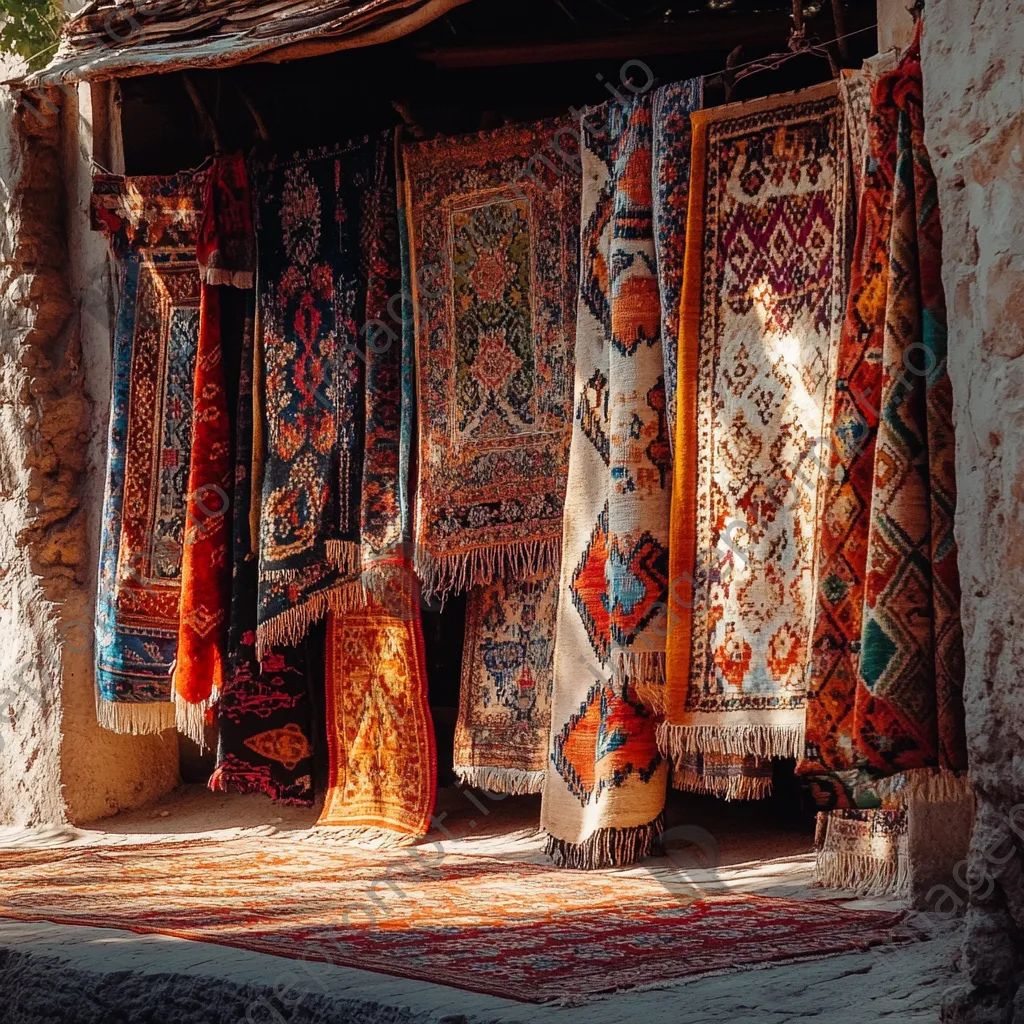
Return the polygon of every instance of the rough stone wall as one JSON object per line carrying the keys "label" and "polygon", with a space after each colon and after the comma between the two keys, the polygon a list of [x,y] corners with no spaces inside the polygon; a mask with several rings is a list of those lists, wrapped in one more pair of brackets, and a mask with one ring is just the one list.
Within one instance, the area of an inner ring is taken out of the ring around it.
{"label": "rough stone wall", "polygon": [[[87,820],[134,806],[172,787],[177,777],[174,739],[122,737],[101,730],[94,720],[92,667],[92,613],[103,459],[96,457],[106,424],[105,402],[92,403],[89,394],[104,395],[109,387],[109,329],[100,343],[95,306],[78,283],[101,268],[82,263],[90,248],[82,239],[85,211],[80,195],[81,153],[67,146],[80,121],[75,96],[55,91],[27,97],[5,88],[0,89],[0,450],[0,752],[0,822],[15,824]],[[83,337],[89,335],[91,349],[83,359]]]}
{"label": "rough stone wall", "polygon": [[944,256],[943,274],[949,316],[950,372],[954,387],[959,501],[957,527],[962,581],[967,673],[966,706],[972,777],[978,795],[978,812],[966,882],[970,892],[964,953],[964,984],[946,998],[945,1021],[1024,1023],[1024,627],[1024,460],[1024,3],[1019,0],[928,0],[922,53],[925,91],[926,138],[939,184]]}

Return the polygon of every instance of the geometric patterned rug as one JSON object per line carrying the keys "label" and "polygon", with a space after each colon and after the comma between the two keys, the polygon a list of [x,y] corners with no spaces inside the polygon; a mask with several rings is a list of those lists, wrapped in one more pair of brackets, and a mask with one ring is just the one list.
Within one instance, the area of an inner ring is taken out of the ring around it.
{"label": "geometric patterned rug", "polygon": [[630,987],[816,958],[914,938],[897,913],[851,909],[830,900],[797,900],[745,894],[710,895],[673,891],[654,880],[600,872],[578,872],[425,848],[372,852],[336,844],[244,837],[238,840],[163,842],[142,845],[0,851],[0,917],[156,933],[427,981],[530,1003],[583,998]]}

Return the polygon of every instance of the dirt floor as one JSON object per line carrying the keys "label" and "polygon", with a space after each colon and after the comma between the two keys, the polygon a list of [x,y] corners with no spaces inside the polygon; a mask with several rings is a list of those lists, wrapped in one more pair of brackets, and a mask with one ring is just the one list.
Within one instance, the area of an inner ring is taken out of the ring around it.
{"label": "dirt floor", "polygon": [[[779,1024],[817,1018],[832,1024],[872,1024],[877,1021],[936,1021],[942,992],[953,982],[958,936],[956,927],[926,930],[929,940],[888,948],[618,993],[578,1006],[534,1006],[446,987],[336,966],[318,965],[193,941],[107,929],[0,920],[0,1018],[15,1024],[31,1022],[193,1024],[346,1021],[549,1022],[610,1024],[617,1021],[675,1024]],[[780,814],[778,808],[686,798],[670,805],[666,855],[614,873],[643,874],[675,885],[681,878],[709,892],[729,890],[803,899],[835,898],[844,895],[812,886],[812,834],[807,816]],[[310,834],[319,810],[277,806],[260,797],[216,794],[188,785],[155,805],[80,828],[0,829],[0,865],[3,847],[104,845],[204,838],[219,840],[247,835],[304,837]],[[537,828],[539,797],[491,798],[479,791],[441,790],[430,840],[450,852],[540,863],[546,860]],[[853,906],[883,909],[899,907],[889,899],[854,900]]]}

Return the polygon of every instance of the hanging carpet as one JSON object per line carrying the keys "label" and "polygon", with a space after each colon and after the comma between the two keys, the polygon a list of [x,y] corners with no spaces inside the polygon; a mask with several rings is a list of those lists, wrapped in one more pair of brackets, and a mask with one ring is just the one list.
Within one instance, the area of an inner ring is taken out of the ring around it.
{"label": "hanging carpet", "polygon": [[427,696],[427,683],[417,583],[409,565],[388,589],[383,604],[370,597],[365,607],[329,615],[326,646],[326,711],[330,768],[329,787],[318,825],[342,827],[346,833],[393,841],[428,833],[436,791],[436,759],[433,728]]}
{"label": "hanging carpet", "polygon": [[380,140],[365,140],[269,162],[256,191],[259,253],[257,367],[260,423],[254,434],[261,451],[262,502],[259,511],[259,595],[257,649],[260,658],[271,647],[297,643],[328,608],[346,607],[361,600],[360,514],[364,436],[364,342],[361,334],[368,281],[361,246],[361,210],[385,173]]}
{"label": "hanging carpet", "polygon": [[184,842],[0,852],[4,882],[0,918],[124,929],[143,934],[162,934],[304,960],[321,967],[326,963],[440,984],[528,1003],[573,1000],[629,988],[858,951],[877,944],[902,944],[915,938],[898,913],[852,909],[838,901],[787,899],[737,893],[707,895],[673,891],[662,881],[613,873],[593,873],[568,885],[566,874],[548,866],[439,851],[434,843],[412,850],[378,851],[262,837],[218,842]]}
{"label": "hanging carpet", "polygon": [[206,715],[223,687],[231,588],[231,516],[233,481],[232,435],[228,394],[235,389],[244,317],[235,315],[242,297],[221,292],[252,287],[255,270],[255,243],[252,224],[252,203],[244,157],[237,155],[216,158],[207,175],[197,251],[201,280],[200,317],[193,395],[193,434],[188,485],[183,556],[178,647],[173,693],[177,728],[203,747]]}
{"label": "hanging carpet", "polygon": [[567,120],[508,127],[479,135],[441,138],[403,147],[411,279],[414,299],[419,421],[419,474],[416,510],[416,567],[426,594],[442,596],[499,578],[520,578],[557,569],[572,405],[571,378],[579,212],[577,132]]}
{"label": "hanging carpet", "polygon": [[195,253],[205,175],[183,174],[167,177],[95,176],[91,207],[94,227],[108,234],[119,274],[120,300],[114,335],[107,474],[104,495],[96,613],[97,720],[115,732],[154,733],[175,725],[171,689],[178,642],[180,585],[192,427],[193,383],[199,328],[200,279]]}
{"label": "hanging carpet", "polygon": [[454,772],[463,782],[489,791],[515,794],[541,792],[547,758],[558,585],[557,574],[530,581],[493,583],[472,589],[467,600],[459,712],[454,739]]}
{"label": "hanging carpet", "polygon": [[661,309],[655,266],[652,221],[651,105],[647,96],[627,106],[607,104],[587,112],[582,122],[583,187],[580,288],[575,355],[575,410],[569,464],[555,653],[550,751],[541,815],[550,853],[560,866],[591,868],[631,862],[652,852],[661,834],[667,770],[656,744],[654,707],[662,702],[670,455],[667,442],[660,332]]}
{"label": "hanging carpet", "polygon": [[964,658],[953,520],[956,501],[951,387],[946,366],[946,315],[941,279],[941,234],[935,181],[924,142],[919,55],[915,49],[876,84],[872,98],[871,141],[874,170],[866,176],[851,292],[840,352],[841,388],[834,421],[833,482],[826,494],[816,632],[807,717],[807,759],[799,766],[823,806],[868,806],[908,782],[924,798],[957,799],[963,794],[966,751],[963,700]]}
{"label": "hanging carpet", "polygon": [[846,211],[849,198],[843,115],[833,82],[801,92],[694,113],[694,149],[679,357],[679,407],[672,516],[672,606],[669,621],[668,715],[658,734],[661,747],[677,760],[686,752],[799,758],[803,752],[806,681],[814,613],[815,540],[819,521],[822,448],[831,417],[836,345],[842,317]]}
{"label": "hanging carpet", "polygon": [[311,804],[313,796],[313,758],[310,693],[304,642],[296,646],[283,646],[266,651],[262,664],[256,659],[256,636],[258,569],[249,530],[253,420],[252,392],[253,348],[253,300],[249,297],[249,322],[243,334],[235,439],[231,601],[225,678],[216,710],[218,726],[217,764],[208,786],[215,791],[257,792],[287,803]]}
{"label": "hanging carpet", "polygon": [[690,113],[703,105],[703,77],[661,86],[653,93],[652,108],[653,134],[653,202],[658,281],[661,298],[661,342],[664,367],[667,424],[670,447],[674,447],[676,416],[679,310],[683,278],[686,231],[691,173],[692,135]]}
{"label": "hanging carpet", "polygon": [[671,780],[674,788],[700,794],[712,796],[729,801],[759,799],[769,796],[772,792],[773,772],[773,760],[749,755],[739,755],[682,751],[671,765]]}

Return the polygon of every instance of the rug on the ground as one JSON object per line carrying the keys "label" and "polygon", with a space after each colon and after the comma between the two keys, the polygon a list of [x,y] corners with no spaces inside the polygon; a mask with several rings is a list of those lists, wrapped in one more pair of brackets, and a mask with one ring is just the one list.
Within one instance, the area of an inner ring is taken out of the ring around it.
{"label": "rug on the ground", "polygon": [[369,596],[364,607],[329,614],[327,628],[325,682],[329,767],[328,791],[318,825],[326,833],[333,827],[386,841],[425,835],[429,830],[436,792],[436,756],[433,726],[427,696],[427,682],[417,582],[409,565],[404,565],[379,600]]}
{"label": "rug on the ground", "polygon": [[539,793],[543,787],[548,747],[558,585],[557,573],[528,581],[497,582],[472,588],[467,599],[459,711],[454,742],[454,773],[467,784],[498,793]]}
{"label": "rug on the ground", "polygon": [[[222,292],[253,287],[255,239],[252,235],[252,203],[244,157],[237,154],[216,158],[207,175],[203,214],[197,242],[197,259],[201,276],[200,319],[193,393],[193,432],[186,504],[186,519],[181,577],[180,620],[173,692],[177,729],[203,747],[207,711],[217,699],[223,685],[231,590],[231,523],[233,460],[229,395],[235,392],[244,317],[236,314],[245,297]],[[239,266],[233,260],[250,261]]]}
{"label": "rug on the ground", "polygon": [[655,712],[664,680],[664,603],[667,580],[668,473],[669,468],[660,344],[660,301],[655,273],[651,210],[651,109],[649,96],[628,105],[608,104],[586,111],[581,122],[583,178],[581,264],[575,363],[575,402],[563,530],[563,556],[557,618],[550,755],[541,812],[549,851],[559,865],[585,868],[627,863],[648,854],[660,838],[667,769],[657,748]]}
{"label": "rug on the ground", "polygon": [[296,646],[283,646],[266,651],[262,665],[256,658],[256,637],[258,569],[250,538],[251,459],[253,424],[252,389],[253,348],[252,293],[248,292],[250,321],[244,329],[235,431],[234,498],[232,509],[232,573],[226,673],[216,711],[218,727],[217,763],[208,785],[213,790],[261,793],[287,803],[311,804],[313,795],[313,759],[311,705],[305,641]]}
{"label": "rug on the ground", "polygon": [[108,234],[118,271],[120,300],[113,342],[112,390],[95,623],[98,723],[116,732],[153,733],[173,726],[172,677],[178,642],[182,549],[192,424],[193,380],[198,333],[200,280],[195,250],[205,176],[184,174],[167,177],[95,176],[92,203],[93,226]]}
{"label": "rug on the ground", "polygon": [[957,799],[965,785],[955,774],[966,767],[963,697],[964,661],[957,552],[953,531],[955,489],[951,386],[946,367],[946,319],[941,277],[941,235],[935,182],[923,137],[920,63],[911,50],[897,69],[878,80],[872,98],[872,168],[866,175],[850,298],[839,356],[841,389],[834,419],[831,483],[825,495],[814,652],[807,713],[807,752],[799,773],[809,777],[821,806],[872,806],[889,778],[892,790],[912,784],[924,798]]}
{"label": "rug on the ground", "polygon": [[907,810],[903,808],[876,808],[872,809],[837,809],[819,812],[816,833],[816,857],[814,881],[826,888],[845,889],[862,896],[891,895],[905,897],[910,893],[909,827]]}
{"label": "rug on the ground", "polygon": [[419,473],[416,509],[416,567],[428,595],[462,591],[475,584],[557,570],[572,406],[572,349],[574,337],[579,185],[575,128],[565,119],[407,145],[403,148],[411,278],[413,283],[418,374]]}
{"label": "rug on the ground", "polygon": [[676,408],[679,322],[679,305],[683,280],[686,228],[689,199],[692,132],[690,113],[700,108],[703,102],[703,77],[665,85],[654,92],[652,103],[653,138],[653,204],[658,280],[661,298],[661,341],[665,381],[667,423],[670,448],[674,448]]}
{"label": "rug on the ground", "polygon": [[678,758],[685,751],[797,758],[803,753],[806,681],[814,613],[815,543],[819,519],[822,446],[830,422],[836,347],[843,314],[846,211],[849,197],[843,114],[833,82],[804,91],[694,113],[694,150],[679,358],[679,403],[672,517],[672,605],[669,620],[668,716],[658,735],[663,750]]}
{"label": "rug on the ground", "polygon": [[259,430],[263,452],[260,522],[258,654],[283,643],[295,644],[326,611],[360,600],[360,523],[364,436],[364,315],[367,281],[361,242],[361,214],[369,194],[379,186],[379,140],[366,140],[273,160],[262,171],[257,191],[259,268],[258,291],[257,385],[262,389]]}
{"label": "rug on the ground", "polygon": [[655,880],[592,872],[568,881],[564,870],[445,852],[432,845],[415,850],[371,852],[335,845],[262,838],[219,842],[180,842],[88,849],[0,852],[0,917],[126,929],[222,944],[276,955],[385,973],[531,1003],[586,997],[628,988],[828,956],[912,938],[899,913],[855,910],[830,900],[795,900],[743,894],[707,895],[672,892]]}

